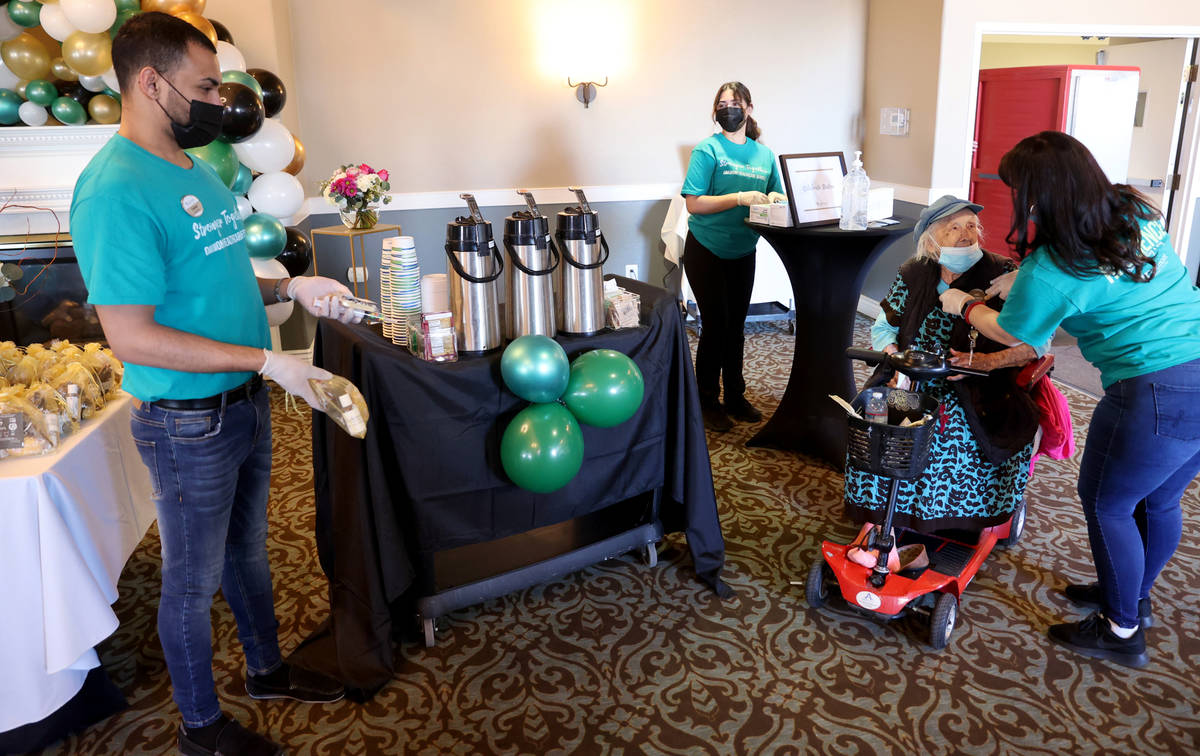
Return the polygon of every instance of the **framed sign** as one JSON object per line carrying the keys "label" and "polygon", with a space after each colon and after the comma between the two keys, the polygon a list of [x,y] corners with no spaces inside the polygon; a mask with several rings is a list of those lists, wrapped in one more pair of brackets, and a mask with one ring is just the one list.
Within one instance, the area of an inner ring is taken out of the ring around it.
{"label": "framed sign", "polygon": [[832,223],[839,220],[843,178],[847,172],[842,152],[825,152],[823,153],[785,154],[779,156],[781,171],[788,199],[793,225],[798,227]]}

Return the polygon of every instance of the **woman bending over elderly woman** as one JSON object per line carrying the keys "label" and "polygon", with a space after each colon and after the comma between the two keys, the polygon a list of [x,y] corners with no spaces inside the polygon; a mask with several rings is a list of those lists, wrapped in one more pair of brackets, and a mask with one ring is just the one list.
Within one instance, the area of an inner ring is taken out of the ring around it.
{"label": "woman bending over elderly woman", "polygon": [[[981,250],[980,206],[947,194],[924,210],[915,226],[916,254],[902,265],[871,331],[872,347],[889,353],[909,348],[948,355],[952,363],[990,372],[989,376],[928,381],[920,389],[943,404],[945,427],[934,435],[926,471],[920,477],[900,482],[894,524],[924,533],[951,528],[976,531],[1005,522],[1022,500],[1029,473],[1040,414],[1027,392],[1014,382],[1019,368],[1040,355],[1028,344],[1009,348],[985,338],[958,318],[941,311],[939,295],[951,288],[966,291],[998,310],[1003,304],[994,281],[1017,269],[1011,259]],[[846,466],[844,502],[847,516],[864,525],[847,556],[866,567],[874,567],[879,555],[866,547],[869,532],[887,506],[889,479]],[[888,568],[893,571],[924,565],[923,547],[906,552],[891,551]],[[883,365],[869,379],[865,386],[894,385],[902,378]]]}

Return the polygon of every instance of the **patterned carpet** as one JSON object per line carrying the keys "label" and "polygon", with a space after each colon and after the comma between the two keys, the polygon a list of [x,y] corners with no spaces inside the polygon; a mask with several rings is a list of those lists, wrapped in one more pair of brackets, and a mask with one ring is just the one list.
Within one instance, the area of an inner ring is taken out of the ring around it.
{"label": "patterned carpet", "polygon": [[[366,705],[347,701],[323,707],[247,699],[242,692],[242,660],[229,607],[219,598],[213,611],[218,690],[228,712],[302,754],[631,754],[889,753],[1156,754],[1200,752],[1200,637],[1194,630],[1200,622],[1200,548],[1194,535],[1200,518],[1200,481],[1185,496],[1186,538],[1153,595],[1157,625],[1147,636],[1153,663],[1141,672],[1079,657],[1046,642],[1046,625],[1082,615],[1057,592],[1067,580],[1092,579],[1083,520],[1074,493],[1078,459],[1041,462],[1028,493],[1028,525],[1020,545],[992,555],[964,597],[958,626],[944,652],[929,649],[925,624],[913,617],[884,626],[837,606],[811,611],[794,579],[803,580],[824,537],[849,539],[855,529],[840,517],[841,475],[795,454],[743,447],[752,426],[708,437],[728,553],[726,579],[738,595],[723,602],[693,578],[682,535],[667,538],[658,567],[649,568],[633,555],[444,617],[436,648],[426,650],[415,636],[401,645],[403,664],[390,684]],[[120,630],[100,647],[101,659],[132,707],[46,752],[95,755],[173,753],[176,718],[155,627],[159,564],[157,535],[153,528],[127,565],[120,584]],[[285,653],[316,627],[328,609],[325,581],[315,559],[308,413],[289,414],[276,391],[271,555]],[[769,410],[781,396],[791,358],[790,337],[771,324],[753,325],[746,344],[751,400]],[[1081,448],[1092,400],[1069,391]]]}

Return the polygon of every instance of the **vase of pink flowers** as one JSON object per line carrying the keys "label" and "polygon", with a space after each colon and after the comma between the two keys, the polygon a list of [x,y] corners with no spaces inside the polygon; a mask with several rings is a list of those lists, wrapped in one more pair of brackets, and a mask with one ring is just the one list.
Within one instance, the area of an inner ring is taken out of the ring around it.
{"label": "vase of pink flowers", "polygon": [[390,189],[389,174],[385,169],[376,170],[367,164],[363,163],[358,165],[343,165],[329,178],[321,182],[322,193],[326,200],[337,207],[342,222],[348,229],[371,229],[378,223],[378,205],[390,203],[391,197],[386,194]]}

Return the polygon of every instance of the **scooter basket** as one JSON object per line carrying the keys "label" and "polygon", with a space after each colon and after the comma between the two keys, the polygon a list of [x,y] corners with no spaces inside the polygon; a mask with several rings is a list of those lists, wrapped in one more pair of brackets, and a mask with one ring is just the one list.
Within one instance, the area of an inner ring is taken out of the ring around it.
{"label": "scooter basket", "polygon": [[[883,390],[888,394],[888,423],[872,422],[860,417],[848,416],[847,452],[849,464],[856,469],[873,474],[899,479],[912,479],[920,476],[927,466],[930,447],[940,414],[940,403],[928,395],[902,391],[910,401],[893,401],[893,394],[903,390],[884,387],[878,387],[860,392],[851,405],[861,413],[867,392]],[[906,418],[920,424],[905,426],[898,425]]]}

